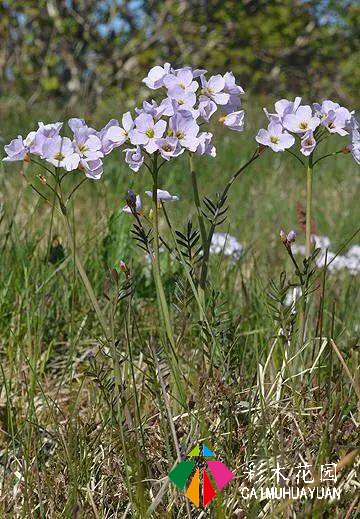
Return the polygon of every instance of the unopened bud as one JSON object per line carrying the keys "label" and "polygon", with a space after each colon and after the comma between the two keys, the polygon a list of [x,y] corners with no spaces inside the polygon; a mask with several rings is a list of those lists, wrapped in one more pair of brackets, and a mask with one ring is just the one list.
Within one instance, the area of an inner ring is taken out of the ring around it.
{"label": "unopened bud", "polygon": [[47,181],[45,177],[43,175],[39,174],[38,177],[41,183],[44,185],[48,182]]}
{"label": "unopened bud", "polygon": [[283,243],[286,243],[287,242],[287,238],[286,234],[282,229],[280,232],[280,239],[281,239]]}
{"label": "unopened bud", "polygon": [[288,233],[287,237],[287,241],[290,243],[291,243],[295,242],[297,234],[294,230],[292,230]]}
{"label": "unopened bud", "polygon": [[343,154],[347,154],[352,152],[351,151],[348,146],[346,146],[342,148],[341,151]]}
{"label": "unopened bud", "polygon": [[130,208],[132,210],[135,212],[136,210],[136,196],[133,190],[129,189],[127,195],[126,200],[127,204]]}
{"label": "unopened bud", "polygon": [[219,116],[218,122],[220,123],[224,123],[226,119],[226,116],[221,116],[220,118]]}
{"label": "unopened bud", "polygon": [[125,273],[128,273],[129,272],[129,268],[128,267],[124,261],[120,260],[119,265],[121,271]]}

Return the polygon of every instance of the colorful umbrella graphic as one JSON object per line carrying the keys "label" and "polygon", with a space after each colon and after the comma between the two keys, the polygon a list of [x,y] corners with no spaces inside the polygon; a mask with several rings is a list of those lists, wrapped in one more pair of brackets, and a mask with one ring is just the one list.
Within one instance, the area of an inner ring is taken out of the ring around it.
{"label": "colorful umbrella graphic", "polygon": [[[208,469],[216,486],[220,491],[230,482],[234,475],[221,461],[213,461],[203,460],[207,457],[215,457],[215,454],[204,444],[197,446],[189,452],[188,457],[197,457],[199,461],[187,460],[181,462],[170,472],[169,477],[172,482],[182,491],[187,487],[186,495],[197,507],[201,506],[205,507],[216,495],[216,491],[208,473]],[[188,487],[187,483],[190,478],[190,483]]]}

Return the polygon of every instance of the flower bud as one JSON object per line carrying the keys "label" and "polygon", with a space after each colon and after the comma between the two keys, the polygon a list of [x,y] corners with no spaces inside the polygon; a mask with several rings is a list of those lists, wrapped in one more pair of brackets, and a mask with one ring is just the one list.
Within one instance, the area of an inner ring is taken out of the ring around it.
{"label": "flower bud", "polygon": [[41,183],[44,185],[48,182],[47,181],[45,177],[43,175],[39,174],[38,177]]}
{"label": "flower bud", "polygon": [[280,239],[281,239],[283,243],[286,243],[287,242],[287,238],[286,234],[282,229],[280,232]]}
{"label": "flower bud", "polygon": [[136,196],[133,190],[129,189],[127,194],[126,201],[128,206],[132,211],[136,212]]}
{"label": "flower bud", "polygon": [[120,270],[126,274],[130,273],[129,272],[129,268],[128,267],[124,261],[120,260],[119,264]]}
{"label": "flower bud", "polygon": [[294,230],[292,230],[288,233],[287,237],[287,241],[290,243],[291,243],[295,242],[297,234]]}

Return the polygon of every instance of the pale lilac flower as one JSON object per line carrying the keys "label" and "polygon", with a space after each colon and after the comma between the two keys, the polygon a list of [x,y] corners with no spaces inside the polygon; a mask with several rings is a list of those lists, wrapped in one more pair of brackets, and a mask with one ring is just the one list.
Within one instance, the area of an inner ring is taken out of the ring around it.
{"label": "pale lilac flower", "polygon": [[342,136],[348,135],[348,127],[351,122],[352,114],[349,110],[330,100],[326,100],[321,103],[323,104],[315,103],[313,105],[317,115],[321,119],[321,124],[327,128],[330,133],[336,133]]}
{"label": "pale lilac flower", "polygon": [[132,211],[132,209],[129,204],[127,204],[122,208],[122,212],[126,213],[127,214],[133,214],[133,210],[138,214],[141,214],[142,207],[142,203],[140,195],[136,195],[134,206]]}
{"label": "pale lilac flower", "polygon": [[99,158],[95,158],[97,159],[82,159],[81,158],[80,163],[84,170],[85,174],[85,176],[94,180],[97,180],[101,178],[103,171],[103,164],[101,159]]}
{"label": "pale lilac flower", "polygon": [[185,151],[181,146],[179,140],[175,137],[169,137],[156,140],[156,144],[161,155],[165,160],[170,160],[170,158],[179,156],[181,154]]}
{"label": "pale lilac flower", "polygon": [[147,86],[149,88],[154,90],[160,88],[164,85],[163,81],[165,76],[169,74],[171,67],[169,63],[165,63],[164,67],[158,66],[151,68],[149,72],[147,77],[142,80]]}
{"label": "pale lilac flower", "polygon": [[24,140],[24,144],[27,148],[28,147],[30,153],[34,153],[34,145],[37,133],[36,131],[31,131]]}
{"label": "pale lilac flower", "polygon": [[18,161],[22,161],[26,159],[28,154],[29,149],[25,144],[23,139],[20,134],[18,137],[12,140],[9,144],[4,146],[5,151],[8,155],[2,160],[7,162]]}
{"label": "pale lilac flower", "polygon": [[340,108],[340,104],[334,102],[330,100],[324,100],[321,104],[319,103],[314,103],[313,106],[317,114],[321,119],[325,119],[329,112],[331,111],[335,111]]}
{"label": "pale lilac flower", "polygon": [[113,127],[117,127],[119,126],[119,122],[115,119],[111,119],[97,134],[100,139],[102,143],[102,151],[104,155],[108,155],[109,153],[113,151],[114,148],[119,146],[119,144],[108,139],[107,136],[108,130]]}
{"label": "pale lilac flower", "polygon": [[162,101],[161,106],[163,110],[163,115],[168,116],[173,116],[178,110],[185,111],[189,111],[195,119],[198,115],[198,111],[194,110],[194,106],[196,102],[196,97],[195,93],[191,92],[186,92],[182,90],[179,90],[172,95],[166,98]]}
{"label": "pale lilac flower", "polygon": [[260,129],[256,137],[256,141],[261,144],[269,147],[275,152],[283,151],[286,149],[291,147],[295,142],[295,138],[290,134],[284,130],[281,124],[274,122],[270,122],[267,130],[263,129]]}
{"label": "pale lilac flower", "polygon": [[38,155],[43,158],[43,154],[42,152],[44,144],[47,140],[59,135],[59,133],[64,123],[60,122],[52,123],[44,125],[41,121],[38,124],[38,129],[35,133],[31,132],[28,137],[31,139],[31,143],[29,143],[30,151],[32,153]]}
{"label": "pale lilac flower", "polygon": [[300,105],[302,97],[296,97],[294,101],[290,101],[286,99],[281,99],[275,103],[275,113],[269,113],[265,107],[264,111],[269,121],[273,122],[277,122],[281,123],[284,116],[290,114],[294,114]]}
{"label": "pale lilac flower", "polygon": [[76,153],[78,153],[81,158],[93,160],[95,159],[102,158],[104,155],[102,151],[102,143],[100,139],[97,135],[90,133],[88,128],[85,126],[75,130],[74,135],[74,148]]}
{"label": "pale lilac flower", "polygon": [[[179,199],[180,198],[176,195],[172,195],[167,191],[159,189],[157,189],[157,200],[159,203],[162,202],[171,202],[178,201]],[[145,194],[151,198],[153,197],[153,192],[151,191],[145,191]]]}
{"label": "pale lilac flower", "polygon": [[349,133],[353,132],[355,130],[359,130],[360,132],[360,124],[353,113],[352,112],[350,119],[347,124],[346,129]]}
{"label": "pale lilac flower", "polygon": [[315,130],[320,123],[319,117],[313,115],[312,109],[308,104],[303,106],[299,106],[295,113],[290,114],[286,114],[283,118],[283,126],[288,130],[295,133],[304,133],[310,130]]}
{"label": "pale lilac flower", "polygon": [[330,111],[327,116],[322,122],[322,125],[325,126],[330,133],[336,133],[342,136],[348,135],[348,131],[346,129],[351,118],[351,113],[345,108],[341,107],[335,111]]}
{"label": "pale lilac flower", "polygon": [[[70,128],[74,133],[81,128],[88,127],[84,119],[76,118],[70,118],[68,121],[68,125]],[[95,131],[96,130],[92,131],[95,132]]]}
{"label": "pale lilac flower", "polygon": [[360,132],[357,128],[351,132],[351,143],[348,147],[353,157],[357,164],[360,164]]}
{"label": "pale lilac flower", "polygon": [[242,87],[236,84],[235,76],[234,76],[233,72],[227,72],[224,74],[224,78],[225,84],[224,91],[232,95],[240,95],[245,93]]}
{"label": "pale lilac flower", "polygon": [[116,125],[112,126],[107,130],[106,137],[109,141],[113,142],[120,146],[128,139],[130,134],[134,127],[134,122],[130,112],[126,112],[122,118],[122,127]]}
{"label": "pale lilac flower", "polygon": [[169,119],[169,127],[168,132],[169,136],[177,138],[182,146],[190,150],[191,151],[195,151],[198,145],[197,136],[199,132],[199,126],[193,118],[189,116],[185,116],[180,112],[179,112]]}
{"label": "pale lilac flower", "polygon": [[157,149],[156,140],[162,138],[164,133],[166,129],[166,122],[163,120],[159,120],[156,124],[153,118],[150,114],[143,113],[138,116],[135,120],[135,129],[131,131],[131,136],[130,140],[132,144],[139,145],[143,145],[148,153],[154,153]]}
{"label": "pale lilac flower", "polygon": [[38,125],[39,126],[38,131],[46,137],[48,138],[53,137],[60,134],[59,133],[64,123],[60,122],[45,124],[43,122],[39,122]]}
{"label": "pale lilac flower", "polygon": [[208,155],[212,157],[216,157],[216,149],[214,145],[212,144],[211,140],[213,136],[212,133],[208,132],[202,132],[197,136],[198,145],[196,150],[195,153],[199,155]]}
{"label": "pale lilac flower", "polygon": [[48,138],[44,143],[42,153],[46,161],[57,167],[63,168],[67,171],[75,170],[79,166],[80,158],[79,154],[75,152],[74,146],[69,138],[57,135],[52,138]]}
{"label": "pale lilac flower", "polygon": [[234,112],[229,114],[225,117],[223,119],[223,124],[229,128],[229,129],[240,132],[244,130],[244,118],[245,114],[243,109],[240,111]]}
{"label": "pale lilac flower", "polygon": [[212,115],[216,112],[217,108],[217,107],[216,103],[209,98],[204,96],[203,96],[201,101],[199,103],[199,112],[201,117],[207,122],[209,121]]}
{"label": "pale lilac flower", "polygon": [[225,85],[225,80],[219,73],[218,75],[212,76],[207,80],[204,75],[200,77],[201,81],[202,87],[201,91],[200,102],[206,97],[212,100],[217,104],[222,105],[226,105],[229,101],[230,95],[224,91]]}
{"label": "pale lilac flower", "polygon": [[73,139],[74,150],[80,157],[80,165],[84,170],[86,176],[96,180],[100,178],[103,172],[103,165],[101,159],[104,155],[102,151],[102,143],[100,139],[96,134],[92,133],[93,129],[90,128],[85,125],[73,125],[74,129],[74,141]]}
{"label": "pale lilac flower", "polygon": [[224,107],[225,111],[229,113],[236,112],[241,105],[240,95],[245,93],[242,87],[236,84],[235,78],[233,72],[228,72],[224,74],[225,84],[224,91],[230,95],[228,103]]}
{"label": "pale lilac flower", "polygon": [[188,70],[190,70],[192,73],[194,79],[201,76],[202,75],[206,74],[207,70],[205,69],[192,69],[192,67],[186,66],[179,69],[171,69],[172,72],[177,73],[181,71]]}
{"label": "pale lilac flower", "polygon": [[163,80],[164,85],[168,90],[169,94],[172,96],[180,92],[195,92],[199,86],[197,82],[193,80],[193,74],[191,69],[179,69],[178,71],[171,74],[166,75]]}
{"label": "pale lilac flower", "polygon": [[164,107],[160,105],[159,107],[157,103],[155,100],[151,100],[151,102],[145,101],[143,101],[142,106],[141,108],[135,108],[135,111],[137,115],[139,115],[145,113],[150,115],[156,120],[158,120],[164,113]]}
{"label": "pale lilac flower", "polygon": [[308,156],[313,152],[316,146],[316,140],[314,139],[313,132],[314,131],[310,130],[309,131],[305,133],[303,137],[301,139],[301,146],[300,150],[303,155]]}
{"label": "pale lilac flower", "polygon": [[134,172],[138,172],[144,161],[144,157],[141,150],[140,146],[135,147],[137,148],[130,149],[126,149],[124,150],[125,154],[125,161]]}

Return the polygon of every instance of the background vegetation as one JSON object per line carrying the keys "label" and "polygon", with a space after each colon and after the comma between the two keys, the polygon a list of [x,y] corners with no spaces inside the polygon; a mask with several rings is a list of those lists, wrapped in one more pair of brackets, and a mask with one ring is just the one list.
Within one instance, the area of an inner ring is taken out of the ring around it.
{"label": "background vegetation", "polygon": [[106,0],[45,0],[5,0],[0,5],[0,89],[3,94],[15,93],[24,96],[31,102],[51,95],[52,99],[77,101],[85,93],[89,102],[112,100],[129,100],[129,94],[142,95],[134,86],[133,79],[143,77],[150,66],[167,61],[179,66],[186,64],[196,67],[200,66],[221,72],[231,69],[241,80],[246,89],[262,93],[271,93],[277,96],[297,92],[300,83],[303,95],[315,97],[319,94],[334,95],[346,102],[353,101],[360,87],[358,69],[360,42],[359,34],[360,14],[359,4],[350,0]]}

